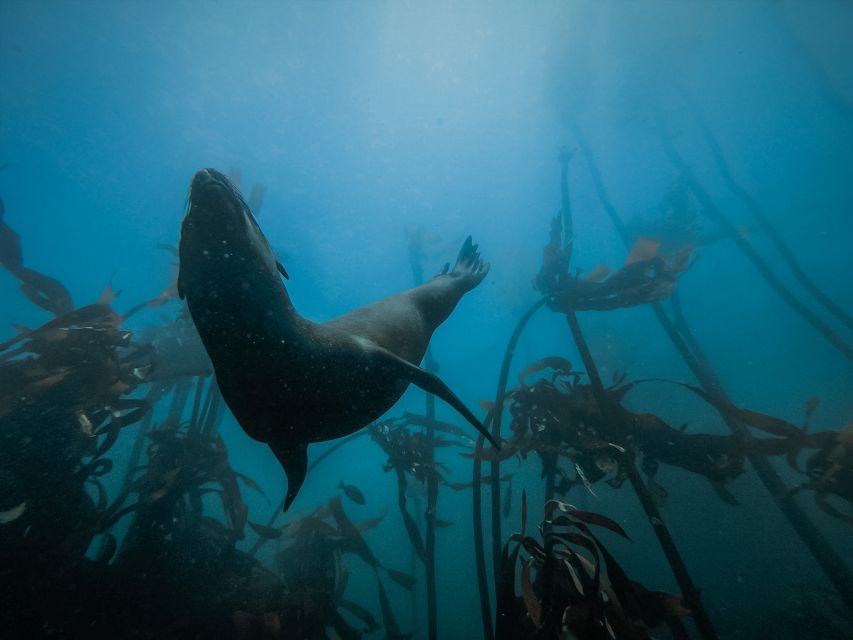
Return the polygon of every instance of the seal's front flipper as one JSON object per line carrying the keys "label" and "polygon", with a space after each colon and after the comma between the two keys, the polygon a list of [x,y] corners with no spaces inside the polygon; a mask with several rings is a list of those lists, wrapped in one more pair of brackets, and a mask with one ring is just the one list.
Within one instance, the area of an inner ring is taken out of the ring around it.
{"label": "seal's front flipper", "polygon": [[285,268],[280,261],[276,261],[276,265],[279,272],[285,279],[289,280],[289,275],[286,270]]}
{"label": "seal's front flipper", "polygon": [[485,437],[495,448],[500,449],[500,445],[488,431],[485,427],[448,386],[437,376],[408,362],[394,353],[380,347],[376,347],[386,358],[392,362],[394,367],[398,369],[400,377],[414,384],[428,393],[435,395],[443,400],[457,411]]}
{"label": "seal's front flipper", "polygon": [[282,510],[286,511],[294,500],[306,477],[308,464],[307,449],[307,444],[291,444],[283,445],[273,442],[268,444],[285,471],[288,481],[287,493]]}

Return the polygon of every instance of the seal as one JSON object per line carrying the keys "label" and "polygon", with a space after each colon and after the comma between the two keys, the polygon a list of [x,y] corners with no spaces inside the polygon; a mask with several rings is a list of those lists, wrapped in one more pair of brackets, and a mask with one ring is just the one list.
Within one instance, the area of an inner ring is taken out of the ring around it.
{"label": "seal", "polygon": [[424,356],[434,330],[449,316],[463,295],[484,280],[490,266],[483,262],[469,236],[464,242],[452,272],[447,265],[438,276],[420,286],[363,307],[326,323],[313,323],[296,312],[281,277],[288,278],[243,198],[224,174],[205,168],[193,177],[180,237],[178,294],[186,300],[195,325],[212,362],[222,396],[244,431],[252,438],[268,444],[287,474],[288,486],[284,507],[286,511],[302,486],[307,472],[307,444],[349,435],[382,416],[400,397],[411,383],[447,402],[497,447],[484,426],[442,380],[418,366]]}

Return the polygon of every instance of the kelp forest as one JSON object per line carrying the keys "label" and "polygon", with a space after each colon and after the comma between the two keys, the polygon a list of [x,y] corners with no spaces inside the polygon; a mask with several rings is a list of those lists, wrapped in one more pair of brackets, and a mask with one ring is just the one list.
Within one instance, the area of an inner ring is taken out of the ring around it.
{"label": "kelp forest", "polygon": [[[853,578],[843,551],[825,538],[816,514],[853,526],[853,425],[821,424],[819,398],[805,398],[803,419],[797,423],[735,404],[690,327],[679,300],[680,277],[692,267],[702,244],[692,226],[700,216],[717,226],[715,242],[730,242],[746,256],[774,291],[849,360],[851,348],[817,316],[831,310],[849,327],[851,320],[824,295],[796,296],[716,205],[672,144],[664,139],[676,174],[658,219],[629,227],[614,208],[583,132],[575,128],[575,148],[561,150],[553,172],[562,194],[557,215],[540,215],[544,244],[540,270],[531,276],[539,299],[522,314],[506,343],[494,398],[480,403],[485,423],[502,448],[471,440],[464,426],[436,419],[435,399],[427,394],[422,411],[386,416],[366,429],[328,445],[313,458],[308,472],[346,456],[348,443],[360,438],[372,442],[398,499],[379,518],[359,519],[353,513],[367,497],[355,483],[297,515],[271,503],[266,514],[249,511],[245,496],[264,492],[246,468],[236,468],[218,428],[227,414],[203,348],[171,282],[159,296],[123,309],[111,283],[96,300],[78,306],[60,281],[26,266],[23,241],[4,221],[0,230],[2,267],[19,282],[22,295],[53,317],[38,328],[19,327],[0,347],[0,448],[3,623],[17,637],[83,637],[290,638],[329,639],[438,637],[437,582],[446,570],[436,532],[461,525],[440,519],[442,495],[470,493],[473,540],[454,535],[454,545],[469,545],[475,573],[483,639],[551,638],[614,639],[721,637],[703,589],[680,550],[685,542],[666,524],[670,513],[684,506],[672,502],[656,475],[661,466],[702,478],[733,514],[740,504],[729,483],[746,474],[762,487],[766,504],[784,515],[787,536],[822,569],[829,586],[819,594],[821,638],[843,637],[853,623]],[[583,324],[587,314],[641,306],[652,314],[693,376],[683,381],[644,377],[644,371],[624,371],[604,380]],[[602,208],[625,243],[625,263],[618,267],[573,264],[573,249],[584,242],[584,229],[574,223],[570,174],[590,171]],[[631,540],[632,528],[608,502],[611,491],[625,492],[640,504],[659,549],[630,548],[629,554],[659,554],[678,589],[661,590],[655,578],[628,573],[612,542]],[[705,433],[701,425],[670,425],[649,406],[638,409],[629,402],[633,391],[652,385],[666,395],[692,395],[713,410],[730,433]],[[553,353],[577,353],[577,362],[550,353],[533,362],[514,362],[516,347],[531,317],[552,312],[565,318],[565,344],[555,344]],[[423,235],[410,234],[409,250],[415,284],[425,279]],[[383,560],[389,544],[410,546],[411,564],[402,568]],[[407,539],[390,543],[381,531],[391,519],[401,523]],[[787,246],[780,245],[812,295],[820,293]],[[445,461],[452,457],[465,462],[470,478],[449,477]],[[519,466],[535,467],[540,486],[520,486]],[[265,187],[254,184],[249,205],[260,214]],[[347,588],[350,575],[367,571],[369,588]],[[124,328],[129,318],[151,317],[138,332]],[[749,199],[757,220],[772,233],[768,217]],[[411,607],[428,612],[415,629]],[[424,367],[435,370],[439,365],[428,351]]]}
{"label": "kelp forest", "polygon": [[825,0],[482,2],[1,1],[0,18],[0,638],[78,640],[840,640],[853,638],[853,31],[853,3]]}

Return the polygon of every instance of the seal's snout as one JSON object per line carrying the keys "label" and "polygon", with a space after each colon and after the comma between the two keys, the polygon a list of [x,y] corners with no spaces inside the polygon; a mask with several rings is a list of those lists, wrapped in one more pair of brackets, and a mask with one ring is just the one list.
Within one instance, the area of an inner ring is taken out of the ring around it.
{"label": "seal's snout", "polygon": [[201,189],[208,185],[213,179],[212,170],[207,168],[198,171],[194,176],[191,185],[192,190],[196,190]]}
{"label": "seal's snout", "polygon": [[220,187],[230,190],[231,186],[230,182],[223,174],[212,168],[206,168],[197,172],[193,178],[191,185],[191,193],[201,193],[212,187]]}
{"label": "seal's snout", "polygon": [[239,194],[228,178],[217,170],[210,168],[206,168],[197,172],[192,179],[190,190],[189,199],[191,205],[206,211],[228,212],[228,213],[241,211],[242,207],[238,206],[241,201]]}

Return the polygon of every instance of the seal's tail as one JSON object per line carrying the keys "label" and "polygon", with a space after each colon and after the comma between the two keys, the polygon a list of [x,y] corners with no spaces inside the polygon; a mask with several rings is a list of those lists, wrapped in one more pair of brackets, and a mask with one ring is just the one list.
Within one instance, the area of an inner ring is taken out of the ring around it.
{"label": "seal's tail", "polygon": [[489,272],[490,267],[489,263],[484,262],[477,250],[479,246],[472,242],[471,236],[468,236],[458,254],[455,266],[449,275],[460,278],[465,285],[465,291],[470,290],[479,285]]}

